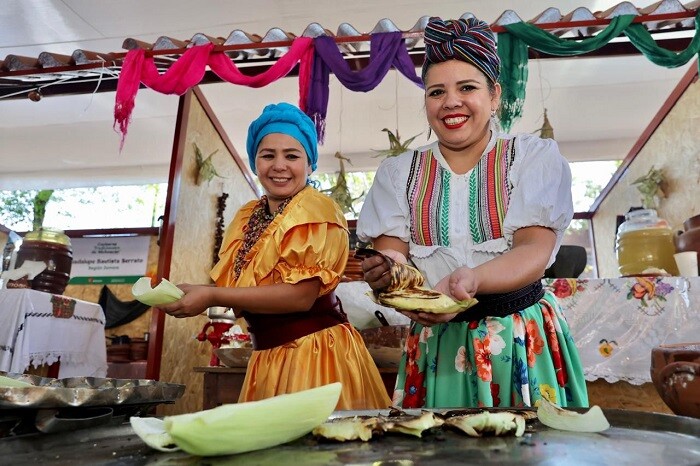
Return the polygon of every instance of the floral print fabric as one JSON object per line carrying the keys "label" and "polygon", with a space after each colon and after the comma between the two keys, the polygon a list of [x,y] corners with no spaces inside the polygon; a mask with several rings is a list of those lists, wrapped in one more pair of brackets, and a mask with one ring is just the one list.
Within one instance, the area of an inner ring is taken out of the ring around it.
{"label": "floral print fabric", "polygon": [[478,321],[442,324],[430,327],[414,324],[406,341],[392,404],[406,408],[493,407],[518,407],[533,406],[542,396],[562,406],[577,407],[589,406],[583,371],[568,325],[554,296],[548,292],[540,302],[508,317],[503,318],[489,317]]}

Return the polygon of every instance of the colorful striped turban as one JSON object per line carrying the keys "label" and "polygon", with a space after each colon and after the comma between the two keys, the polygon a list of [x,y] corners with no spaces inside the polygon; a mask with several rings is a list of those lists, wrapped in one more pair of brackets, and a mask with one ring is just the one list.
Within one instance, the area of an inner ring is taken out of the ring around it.
{"label": "colorful striped turban", "polygon": [[296,139],[305,149],[312,171],[316,171],[318,158],[317,143],[317,133],[313,121],[296,106],[284,102],[277,104],[272,104],[265,107],[261,115],[249,125],[246,147],[249,159],[249,164],[253,172],[256,173],[255,162],[258,147],[264,136],[273,133],[279,133],[288,135]]}
{"label": "colorful striped turban", "polygon": [[500,70],[500,60],[498,54],[494,35],[486,22],[473,18],[450,20],[443,20],[438,17],[431,17],[424,31],[425,53],[425,58],[422,69],[422,77],[424,81],[428,69],[432,64],[454,59],[462,60],[475,66],[480,70],[494,83],[498,81]]}

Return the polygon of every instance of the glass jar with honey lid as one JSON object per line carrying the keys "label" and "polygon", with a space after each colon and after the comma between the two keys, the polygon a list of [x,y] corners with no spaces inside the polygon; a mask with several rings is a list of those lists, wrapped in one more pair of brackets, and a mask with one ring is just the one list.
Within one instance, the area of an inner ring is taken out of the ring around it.
{"label": "glass jar with honey lid", "polygon": [[673,256],[676,251],[673,232],[669,224],[665,219],[658,217],[656,210],[652,209],[641,209],[629,212],[625,216],[625,220],[619,227],[616,238],[616,250],[620,275],[625,276],[640,275],[650,273],[659,273],[660,269],[672,275],[678,275],[678,270]]}

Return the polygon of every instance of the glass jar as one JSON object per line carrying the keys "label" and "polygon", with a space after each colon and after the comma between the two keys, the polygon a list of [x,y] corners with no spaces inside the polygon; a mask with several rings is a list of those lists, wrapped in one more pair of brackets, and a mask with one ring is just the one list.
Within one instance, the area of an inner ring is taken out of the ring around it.
{"label": "glass jar", "polygon": [[619,267],[619,273],[623,276],[639,275],[649,273],[649,269],[662,269],[672,275],[678,275],[678,270],[673,256],[676,251],[673,232],[669,224],[665,219],[658,217],[656,210],[652,209],[642,209],[629,212],[625,215],[625,221],[620,225],[616,238],[616,251]]}
{"label": "glass jar", "polygon": [[72,266],[72,248],[70,238],[60,230],[45,228],[40,229],[26,233],[18,252],[16,265],[17,269],[26,261],[37,261],[46,263],[46,269],[32,279],[31,284],[32,289],[60,295],[64,292],[69,280]]}

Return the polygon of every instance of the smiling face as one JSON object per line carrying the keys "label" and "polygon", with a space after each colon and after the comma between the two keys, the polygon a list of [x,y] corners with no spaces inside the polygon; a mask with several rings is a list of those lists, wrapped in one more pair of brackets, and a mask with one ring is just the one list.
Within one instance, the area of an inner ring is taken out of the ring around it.
{"label": "smiling face", "polygon": [[428,123],[437,136],[443,155],[449,160],[454,155],[473,155],[479,158],[490,138],[489,123],[492,111],[497,109],[500,97],[500,85],[495,83],[490,90],[488,79],[477,67],[460,60],[449,60],[431,65],[425,77],[425,105]]}
{"label": "smiling face", "polygon": [[307,154],[299,141],[289,135],[280,133],[272,133],[263,137],[258,146],[255,161],[257,175],[268,199],[270,211],[274,212],[282,201],[297,194],[306,186],[307,178],[311,173],[311,168],[308,162]]}

